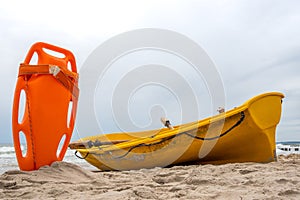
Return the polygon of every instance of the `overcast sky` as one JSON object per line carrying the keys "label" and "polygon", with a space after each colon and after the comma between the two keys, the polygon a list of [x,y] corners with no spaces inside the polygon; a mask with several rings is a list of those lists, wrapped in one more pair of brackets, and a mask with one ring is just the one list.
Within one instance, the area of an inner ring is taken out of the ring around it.
{"label": "overcast sky", "polygon": [[[143,28],[156,28],[172,30],[184,35],[195,41],[203,48],[214,62],[222,78],[226,96],[226,110],[240,105],[253,96],[270,91],[278,91],[285,94],[282,117],[277,130],[277,141],[285,141],[300,140],[300,55],[300,1],[294,0],[279,1],[273,0],[252,0],[245,1],[241,0],[215,1],[208,0],[202,1],[177,1],[173,0],[163,1],[62,1],[55,0],[47,1],[15,1],[11,0],[2,2],[0,6],[0,51],[1,58],[0,101],[0,143],[12,143],[11,122],[11,115],[13,96],[19,64],[23,61],[28,50],[33,43],[42,41],[66,48],[74,52],[79,70],[94,49],[110,38],[127,31]],[[169,113],[174,123],[181,122],[176,116],[177,109],[175,99],[173,103],[175,109],[165,107],[165,112]],[[166,93],[164,98],[151,102],[138,102],[149,107],[171,99]],[[113,122],[103,121],[104,130],[111,132],[118,130]],[[137,122],[142,116],[132,116]],[[155,128],[159,124],[154,124],[148,128]],[[141,126],[149,122],[140,121]],[[132,101],[138,101],[138,94]],[[100,109],[101,103],[94,107]],[[148,109],[141,108],[145,113]],[[133,108],[132,114],[136,113]]]}

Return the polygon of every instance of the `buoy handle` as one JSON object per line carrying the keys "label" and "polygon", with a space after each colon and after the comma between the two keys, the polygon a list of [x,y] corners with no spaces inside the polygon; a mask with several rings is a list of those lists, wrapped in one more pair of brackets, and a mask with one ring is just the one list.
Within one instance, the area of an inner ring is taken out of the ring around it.
{"label": "buoy handle", "polygon": [[[68,61],[69,63],[70,61],[72,73],[73,72],[77,73],[77,69],[74,55],[69,51],[63,48],[52,45],[47,43],[41,42],[37,42],[31,47],[25,59],[24,64],[29,64],[35,52],[38,56],[38,63],[36,64],[48,64],[57,65],[61,67],[68,67]],[[51,50],[51,51],[63,54],[64,56],[65,57],[60,57],[52,55],[46,52],[45,53],[45,49]]]}

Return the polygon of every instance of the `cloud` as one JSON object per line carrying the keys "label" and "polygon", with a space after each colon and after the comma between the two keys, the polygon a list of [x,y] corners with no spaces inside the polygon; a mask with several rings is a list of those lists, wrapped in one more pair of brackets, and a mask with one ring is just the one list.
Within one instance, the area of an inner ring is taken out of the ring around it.
{"label": "cloud", "polygon": [[[299,56],[300,42],[300,28],[296,25],[300,24],[300,2],[296,0],[286,1],[239,1],[235,0],[223,1],[152,1],[148,2],[134,1],[87,1],[72,1],[72,5],[67,1],[53,1],[9,1],[1,3],[0,12],[0,38],[1,70],[0,89],[1,93],[0,104],[1,115],[0,126],[1,142],[11,142],[11,116],[12,100],[18,65],[24,58],[30,46],[37,41],[45,41],[71,50],[76,55],[78,68],[80,68],[90,53],[99,45],[106,40],[122,32],[140,28],[160,28],[173,30],[188,36],[203,47],[216,64],[224,82],[226,93],[227,109],[237,106],[253,96],[263,92],[272,90],[281,91],[287,96],[284,100],[282,119],[278,129],[278,140],[300,140],[299,123],[289,124],[300,117],[298,113],[299,103],[300,60]],[[192,83],[196,88],[197,82],[197,77],[189,76]],[[198,87],[196,90],[199,97],[204,89]],[[166,100],[157,99],[166,103]],[[156,115],[161,114],[155,111]]]}

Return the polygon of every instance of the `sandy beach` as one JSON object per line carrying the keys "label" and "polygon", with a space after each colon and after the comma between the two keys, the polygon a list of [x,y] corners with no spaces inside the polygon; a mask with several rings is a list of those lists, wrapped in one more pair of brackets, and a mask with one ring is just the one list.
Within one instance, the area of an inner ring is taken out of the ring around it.
{"label": "sandy beach", "polygon": [[17,170],[4,172],[0,177],[0,199],[120,199],[124,200],[129,199],[237,199],[300,199],[300,154],[293,154],[291,155],[278,157],[278,162],[274,162],[265,164],[255,163],[239,163],[220,165],[199,165],[175,166],[168,168],[158,168],[127,171],[101,172],[90,171],[73,164],[66,162],[55,162],[51,166],[43,167],[37,171],[27,172]]}

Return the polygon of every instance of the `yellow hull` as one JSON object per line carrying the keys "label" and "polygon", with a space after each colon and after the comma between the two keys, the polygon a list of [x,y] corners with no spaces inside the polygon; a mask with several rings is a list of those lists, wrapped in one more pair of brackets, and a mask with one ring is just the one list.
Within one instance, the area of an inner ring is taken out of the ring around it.
{"label": "yellow hull", "polygon": [[[79,142],[88,142],[95,145],[76,149],[86,161],[102,170],[125,170],[158,167],[163,167],[171,165],[189,162],[217,164],[237,162],[270,162],[276,160],[275,136],[276,125],[279,123],[281,114],[281,105],[283,94],[275,92],[259,95],[249,100],[242,105],[231,110],[213,117],[190,123],[177,126],[172,130],[166,128],[142,132],[106,134],[83,138]],[[100,140],[102,145],[98,145]]]}

